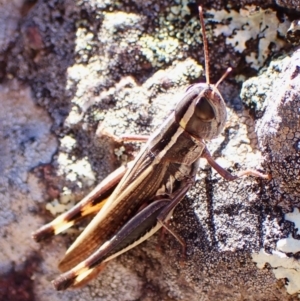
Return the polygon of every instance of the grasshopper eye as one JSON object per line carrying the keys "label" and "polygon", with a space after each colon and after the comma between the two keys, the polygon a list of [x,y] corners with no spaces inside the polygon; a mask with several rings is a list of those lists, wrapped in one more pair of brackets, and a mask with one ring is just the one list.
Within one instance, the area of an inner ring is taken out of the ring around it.
{"label": "grasshopper eye", "polygon": [[212,120],[215,116],[215,114],[211,106],[205,97],[201,97],[199,101],[196,103],[195,110],[195,114],[200,120],[204,121],[208,121]]}

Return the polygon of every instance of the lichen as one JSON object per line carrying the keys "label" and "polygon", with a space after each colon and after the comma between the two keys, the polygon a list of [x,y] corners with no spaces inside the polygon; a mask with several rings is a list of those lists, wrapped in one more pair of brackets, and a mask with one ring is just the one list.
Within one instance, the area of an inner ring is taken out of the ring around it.
{"label": "lichen", "polygon": [[207,12],[214,16],[207,19],[217,22],[216,28],[214,30],[214,34],[217,36],[221,34],[226,35],[226,43],[232,45],[235,49],[237,51],[241,53],[247,48],[246,42],[255,39],[259,39],[258,46],[258,52],[256,53],[252,52],[246,56],[246,60],[253,68],[257,69],[261,68],[271,53],[270,46],[271,43],[275,45],[275,50],[281,49],[285,44],[282,38],[279,38],[278,35],[285,36],[290,23],[286,18],[282,24],[277,17],[276,12],[270,9],[264,10],[253,5],[241,8],[239,12],[232,10],[229,11],[225,10],[218,11],[213,9]]}
{"label": "lichen", "polygon": [[300,293],[300,263],[293,258],[289,258],[286,254],[279,251],[274,251],[270,254],[266,253],[262,248],[258,254],[252,254],[253,261],[257,263],[257,268],[263,269],[268,262],[272,268],[272,270],[276,278],[279,279],[285,278],[288,279],[288,284],[286,285],[287,293],[292,294]]}
{"label": "lichen", "polygon": [[[263,269],[266,263],[269,263],[276,278],[279,279],[285,278],[289,281],[286,286],[287,292],[290,294],[300,293],[300,261],[286,254],[294,254],[300,252],[300,240],[294,238],[290,235],[289,237],[278,240],[276,245],[276,249],[270,254],[266,253],[264,249],[261,249],[259,253],[252,254],[253,261],[257,263],[257,268]],[[285,214],[285,220],[287,220],[295,223],[295,227],[299,229],[300,219],[300,214],[299,209],[295,208],[293,212]]]}

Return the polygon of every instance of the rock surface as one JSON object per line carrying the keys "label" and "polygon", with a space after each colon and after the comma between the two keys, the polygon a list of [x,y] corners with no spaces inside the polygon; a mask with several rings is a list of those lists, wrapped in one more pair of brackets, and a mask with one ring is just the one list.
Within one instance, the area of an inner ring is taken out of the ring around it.
{"label": "rock surface", "polygon": [[[279,254],[278,250],[295,261],[298,253],[282,246],[284,240],[291,237],[297,240],[297,213],[288,218],[292,209],[299,206],[299,95],[300,52],[290,45],[276,32],[276,41],[271,45],[277,26],[261,27],[270,21],[278,25],[278,33],[284,32],[291,20],[284,13],[284,6],[293,14],[293,1],[278,1],[279,6],[267,7],[273,1],[228,1],[227,11],[221,1],[215,1],[213,7],[204,5],[210,52],[210,76],[212,82],[216,82],[229,65],[235,70],[219,87],[228,106],[228,121],[222,136],[208,143],[209,149],[220,164],[233,172],[248,168],[264,170],[272,175],[272,181],[244,178],[234,182],[226,182],[203,161],[195,185],[176,209],[172,222],[187,244],[187,256],[182,262],[180,245],[168,234],[162,242],[158,235],[112,262],[98,278],[82,289],[57,293],[49,282],[60,273],[55,266],[79,231],[74,230],[39,245],[32,241],[30,233],[52,218],[52,214],[65,210],[78,201],[111,171],[125,161],[136,155],[141,145],[129,144],[120,145],[98,134],[104,130],[114,134],[150,134],[166,117],[188,85],[204,80],[202,38],[196,2],[178,1],[64,1],[1,1],[0,12],[7,22],[1,27],[0,74],[0,91],[2,107],[0,114],[1,167],[0,180],[1,195],[0,228],[1,239],[0,262],[0,300],[21,300],[201,300],[296,300],[300,289],[291,285],[295,278],[282,262],[280,267],[264,257]],[[250,26],[246,40],[241,40],[245,27]]]}

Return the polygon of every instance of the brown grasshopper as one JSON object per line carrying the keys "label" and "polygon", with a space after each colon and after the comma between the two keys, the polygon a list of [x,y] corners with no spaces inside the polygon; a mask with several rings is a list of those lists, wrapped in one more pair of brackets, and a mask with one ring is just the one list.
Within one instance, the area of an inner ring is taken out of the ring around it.
{"label": "brown grasshopper", "polygon": [[207,83],[192,84],[186,91],[174,110],[157,131],[146,139],[141,137],[134,140],[147,140],[146,144],[134,160],[125,167],[121,167],[112,173],[99,184],[95,189],[73,208],[39,229],[32,235],[36,242],[57,234],[70,227],[87,215],[97,213],[91,222],[79,236],[67,251],[59,266],[64,273],[52,282],[57,290],[63,290],[69,287],[75,287],[90,280],[104,268],[107,262],[143,242],[156,232],[162,227],[169,231],[184,246],[184,242],[170,227],[167,222],[176,206],[183,198],[194,182],[199,165],[200,158],[206,158],[208,162],[221,176],[230,181],[234,180],[244,175],[251,175],[264,178],[269,177],[256,171],[250,170],[244,171],[236,175],[232,175],[217,164],[212,157],[206,147],[205,141],[217,137],[223,129],[226,121],[226,105],[217,87],[229,72],[230,67],[216,85],[209,84],[208,49],[204,26],[202,8],[198,7],[203,37]]}

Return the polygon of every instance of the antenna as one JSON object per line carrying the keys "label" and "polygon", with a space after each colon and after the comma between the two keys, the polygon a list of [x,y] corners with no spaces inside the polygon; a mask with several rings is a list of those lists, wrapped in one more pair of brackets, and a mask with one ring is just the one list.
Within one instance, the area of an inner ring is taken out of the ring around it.
{"label": "antenna", "polygon": [[224,74],[222,76],[214,86],[213,84],[213,90],[212,94],[214,95],[217,90],[218,85],[221,83],[232,70],[232,68],[230,67],[228,67]]}
{"label": "antenna", "polygon": [[[205,27],[203,14],[202,7],[200,6],[198,7],[199,11],[199,16],[202,29],[203,42],[204,50],[205,67],[205,71],[206,81],[208,85],[210,85],[209,70],[209,56],[207,40],[205,31]],[[224,77],[220,78],[223,79],[223,78]]]}
{"label": "antenna", "polygon": [[222,76],[214,86],[214,89],[217,89],[218,85],[223,81],[232,70],[232,68],[230,67],[228,67],[224,74]]}

